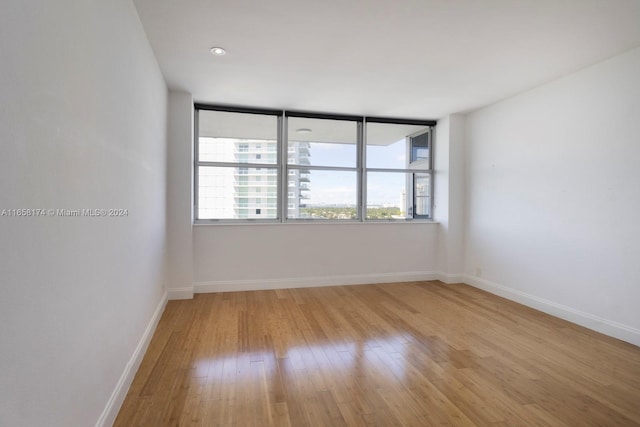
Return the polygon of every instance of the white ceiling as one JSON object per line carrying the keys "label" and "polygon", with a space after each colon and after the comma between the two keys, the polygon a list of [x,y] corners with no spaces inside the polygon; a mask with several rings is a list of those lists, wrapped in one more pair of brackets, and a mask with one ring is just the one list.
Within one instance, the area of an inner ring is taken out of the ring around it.
{"label": "white ceiling", "polygon": [[[197,102],[362,115],[436,119],[450,113],[468,111],[534,87],[640,45],[640,0],[179,0],[133,0],[170,89],[189,91]],[[221,58],[208,53],[211,46],[222,46],[229,52]]]}

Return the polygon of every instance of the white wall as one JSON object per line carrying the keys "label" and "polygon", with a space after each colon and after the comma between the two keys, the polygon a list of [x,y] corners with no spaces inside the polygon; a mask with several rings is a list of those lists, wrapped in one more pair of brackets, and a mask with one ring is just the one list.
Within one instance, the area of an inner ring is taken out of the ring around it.
{"label": "white wall", "polygon": [[166,87],[132,3],[128,0],[92,1],[8,0],[0,8],[0,178],[0,209],[22,208],[67,209],[96,208],[128,208],[127,217],[0,217],[0,426],[95,426],[124,373],[153,315],[159,311],[164,293],[166,150]]}
{"label": "white wall", "polygon": [[637,216],[640,211],[640,148],[638,128],[640,115],[640,49],[636,49],[536,89],[470,114],[467,118],[466,239],[466,272],[470,283],[640,345],[640,223]]}
{"label": "white wall", "polygon": [[225,289],[253,289],[277,287],[337,284],[366,283],[403,280],[435,279],[437,225],[432,223],[404,224],[307,224],[194,226],[194,279],[197,291],[209,291]]}
{"label": "white wall", "polygon": [[320,285],[424,280],[437,279],[436,250],[438,227],[435,223],[330,224],[199,225],[192,227],[193,102],[190,94],[179,92],[169,92],[168,222],[170,259],[168,290],[170,299],[192,298],[194,292],[203,292],[258,289]]}
{"label": "white wall", "polygon": [[434,220],[438,222],[437,251],[437,268],[440,280],[446,283],[455,283],[463,281],[464,227],[463,217],[464,213],[464,134],[465,118],[461,115],[457,114],[445,117],[439,120],[436,128],[434,150]]}
{"label": "white wall", "polygon": [[168,123],[167,202],[168,272],[167,288],[171,299],[187,299],[193,297],[193,284],[192,227],[193,190],[192,186],[193,180],[194,112],[193,97],[188,93],[170,91],[168,101]]}

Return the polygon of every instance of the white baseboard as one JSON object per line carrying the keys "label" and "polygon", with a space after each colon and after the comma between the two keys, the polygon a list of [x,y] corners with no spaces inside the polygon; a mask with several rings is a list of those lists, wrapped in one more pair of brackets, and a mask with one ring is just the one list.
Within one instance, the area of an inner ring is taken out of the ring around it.
{"label": "white baseboard", "polygon": [[167,292],[165,292],[150,321],[130,360],[127,364],[104,410],[96,423],[96,427],[105,427],[112,426],[116,418],[136,373],[140,365],[166,305],[168,298]]}
{"label": "white baseboard", "polygon": [[401,282],[431,280],[437,280],[439,276],[436,272],[425,271],[421,272],[410,272],[354,275],[328,276],[296,278],[240,280],[199,282],[195,283],[193,289],[195,293],[205,293],[239,291],[265,290],[297,288],[348,285]]}
{"label": "white baseboard", "polygon": [[609,320],[560,304],[513,289],[482,279],[468,275],[463,276],[463,282],[472,286],[527,306],[598,332],[627,342],[640,347],[640,330],[634,328],[620,323]]}
{"label": "white baseboard", "polygon": [[465,281],[465,277],[463,273],[455,274],[450,274],[442,272],[438,272],[437,275],[437,279],[446,284],[462,283]]}
{"label": "white baseboard", "polygon": [[194,290],[193,285],[189,287],[175,288],[171,288],[167,289],[168,297],[169,300],[173,300],[192,299],[194,294]]}

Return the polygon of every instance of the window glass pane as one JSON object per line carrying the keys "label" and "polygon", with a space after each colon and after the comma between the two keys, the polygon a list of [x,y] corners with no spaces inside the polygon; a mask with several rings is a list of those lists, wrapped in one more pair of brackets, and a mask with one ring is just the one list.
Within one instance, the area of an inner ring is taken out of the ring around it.
{"label": "window glass pane", "polygon": [[277,116],[200,110],[198,119],[199,129],[199,144],[198,149],[199,161],[246,163],[258,163],[275,164],[277,147]]}
{"label": "window glass pane", "polygon": [[258,169],[252,168],[216,167],[198,166],[198,219],[244,219],[248,218],[265,219],[273,219],[277,217],[276,211],[277,201],[277,169],[272,167]]}
{"label": "window glass pane", "polygon": [[417,217],[430,217],[431,200],[430,195],[430,175],[426,173],[381,172],[367,172],[367,196],[366,219],[407,219]]}
{"label": "window glass pane", "polygon": [[411,218],[410,207],[411,196],[407,195],[408,185],[408,180],[412,174],[391,172],[369,172],[367,175],[367,196],[366,219],[402,219]]}
{"label": "window glass pane", "polygon": [[298,165],[356,167],[357,151],[357,122],[352,121],[288,117],[288,164]]}
{"label": "window glass pane", "polygon": [[[422,131],[427,131],[428,128],[421,126],[379,123],[367,123],[366,128],[366,166],[370,168],[383,168],[410,169],[409,159],[411,158],[411,140],[410,136]],[[419,153],[424,156],[424,152]]]}
{"label": "window glass pane", "polygon": [[331,171],[317,170],[309,171],[304,170],[296,170],[296,185],[288,187],[288,218],[329,219],[357,219],[357,179],[356,172],[346,171]]}
{"label": "window glass pane", "polygon": [[431,217],[431,195],[430,174],[422,174],[416,173],[415,175],[414,188],[415,212],[415,217]]}
{"label": "window glass pane", "polygon": [[414,162],[422,160],[427,160],[429,157],[429,133],[424,133],[411,138],[410,137],[411,145],[411,162]]}

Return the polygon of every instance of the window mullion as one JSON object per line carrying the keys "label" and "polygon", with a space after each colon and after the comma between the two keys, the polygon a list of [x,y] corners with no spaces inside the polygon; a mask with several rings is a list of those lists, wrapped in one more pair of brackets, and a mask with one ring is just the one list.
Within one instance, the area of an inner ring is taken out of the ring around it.
{"label": "window mullion", "polygon": [[358,189],[357,210],[357,215],[360,222],[364,222],[366,213],[366,121],[362,120],[360,123],[358,135],[358,154],[357,165],[358,169],[357,174]]}
{"label": "window mullion", "polygon": [[199,118],[200,110],[196,109],[194,113],[194,123],[193,142],[194,146],[193,153],[193,161],[192,165],[193,183],[192,218],[194,222],[199,220],[198,214],[199,192],[199,169],[198,165],[199,157]]}
{"label": "window mullion", "polygon": [[322,171],[320,170],[331,171],[340,171],[357,172],[358,168],[354,167],[329,166],[323,166],[301,165],[294,165],[287,165],[287,170],[315,170]]}
{"label": "window mullion", "polygon": [[391,172],[412,173],[431,173],[434,172],[430,169],[404,169],[382,168],[367,168],[366,171],[369,172]]}
{"label": "window mullion", "polygon": [[278,148],[279,158],[278,167],[280,179],[279,179],[277,191],[278,197],[278,218],[281,223],[285,221],[287,216],[287,207],[288,199],[287,195],[288,187],[287,152],[288,147],[287,134],[287,119],[284,110],[279,118],[278,137]]}
{"label": "window mullion", "polygon": [[267,164],[261,163],[254,163],[222,162],[215,162],[204,161],[200,162],[196,162],[196,166],[221,167],[249,168],[252,169],[258,168],[273,169],[278,169],[278,164],[271,163]]}

